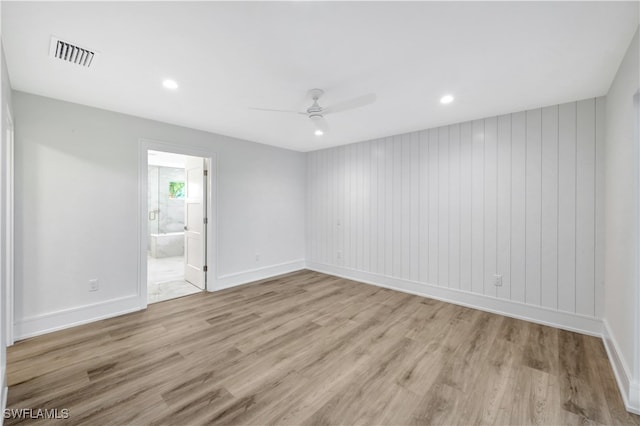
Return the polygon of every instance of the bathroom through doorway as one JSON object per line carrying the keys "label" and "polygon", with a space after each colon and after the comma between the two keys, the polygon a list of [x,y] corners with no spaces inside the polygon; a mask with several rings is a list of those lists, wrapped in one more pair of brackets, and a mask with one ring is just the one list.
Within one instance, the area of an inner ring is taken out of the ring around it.
{"label": "bathroom through doorway", "polygon": [[149,304],[197,293],[206,289],[205,271],[206,245],[207,159],[168,152],[148,150],[147,191],[148,212],[147,217],[148,234],[147,269],[147,300]]}

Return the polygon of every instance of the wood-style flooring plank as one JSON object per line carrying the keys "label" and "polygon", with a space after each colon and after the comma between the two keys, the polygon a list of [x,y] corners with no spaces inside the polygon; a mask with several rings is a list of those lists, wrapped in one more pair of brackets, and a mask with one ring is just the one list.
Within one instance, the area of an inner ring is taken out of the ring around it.
{"label": "wood-style flooring plank", "polygon": [[[640,417],[626,413],[601,339],[586,336],[310,271],[301,271],[213,293],[200,293],[148,306],[146,310],[25,340],[8,348],[8,409],[68,409],[70,417],[62,423],[72,425],[120,424],[143,425],[209,424],[288,425],[348,424],[357,425],[495,424],[640,424]],[[5,424],[45,423],[41,420],[7,418]]]}

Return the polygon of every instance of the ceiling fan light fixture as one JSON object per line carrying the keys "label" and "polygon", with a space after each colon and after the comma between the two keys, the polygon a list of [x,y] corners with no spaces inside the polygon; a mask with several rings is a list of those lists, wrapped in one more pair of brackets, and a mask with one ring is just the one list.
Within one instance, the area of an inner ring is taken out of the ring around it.
{"label": "ceiling fan light fixture", "polygon": [[255,110],[277,112],[294,114],[306,116],[314,126],[314,134],[317,138],[330,132],[330,128],[325,117],[328,114],[332,114],[359,108],[375,102],[377,98],[375,94],[371,93],[364,95],[324,108],[319,103],[319,98],[323,95],[324,91],[320,89],[311,89],[308,94],[313,101],[312,105],[304,111],[249,107],[251,109]]}

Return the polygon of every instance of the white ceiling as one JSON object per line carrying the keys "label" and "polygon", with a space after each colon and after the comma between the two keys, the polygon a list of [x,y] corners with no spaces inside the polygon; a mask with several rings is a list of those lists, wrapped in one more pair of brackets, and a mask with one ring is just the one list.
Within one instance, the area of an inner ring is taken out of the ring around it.
{"label": "white ceiling", "polygon": [[[638,24],[638,2],[296,2],[118,2],[2,2],[2,35],[12,86],[23,91],[301,151],[311,150],[605,94]],[[379,99],[372,105],[327,117],[332,132],[320,137],[313,136],[313,126],[302,116],[249,110],[248,106],[302,110],[311,104],[305,94],[314,86],[326,90],[320,104],[327,105],[374,91]],[[102,52],[94,66],[86,70],[48,57],[51,35]],[[160,85],[164,78],[174,78],[181,87],[171,93]],[[451,105],[441,105],[438,99],[447,92],[457,97]]]}

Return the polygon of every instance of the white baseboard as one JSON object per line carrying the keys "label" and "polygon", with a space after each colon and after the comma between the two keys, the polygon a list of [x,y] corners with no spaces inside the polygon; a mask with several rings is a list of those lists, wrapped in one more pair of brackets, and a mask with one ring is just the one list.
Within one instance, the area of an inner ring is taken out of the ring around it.
{"label": "white baseboard", "polygon": [[119,298],[97,303],[39,315],[21,319],[17,319],[14,330],[15,341],[96,321],[121,315],[142,309],[140,299],[138,295]]}
{"label": "white baseboard", "polygon": [[0,413],[2,413],[2,416],[0,416],[0,426],[4,425],[3,424],[4,416],[4,410],[6,409],[7,405],[8,388],[6,385],[4,374],[3,375],[0,379]]}
{"label": "white baseboard", "polygon": [[603,341],[622,397],[627,410],[636,414],[640,414],[640,384],[634,381],[627,364],[622,356],[619,346],[615,337],[612,333],[609,325],[605,318],[603,321],[604,328],[603,333]]}
{"label": "white baseboard", "polygon": [[567,330],[600,337],[602,336],[602,322],[599,318],[585,316],[522,303],[469,292],[462,290],[448,288],[351,269],[337,266],[307,261],[307,269],[342,277],[411,294],[432,298],[463,306],[477,309]]}
{"label": "white baseboard", "polygon": [[631,383],[629,393],[629,403],[630,404],[626,405],[627,410],[640,416],[640,382],[635,381]]}
{"label": "white baseboard", "polygon": [[217,277],[215,282],[209,291],[215,291],[224,289],[280,275],[305,269],[305,263],[304,259],[297,260],[263,267],[240,272],[238,273],[228,274]]}

